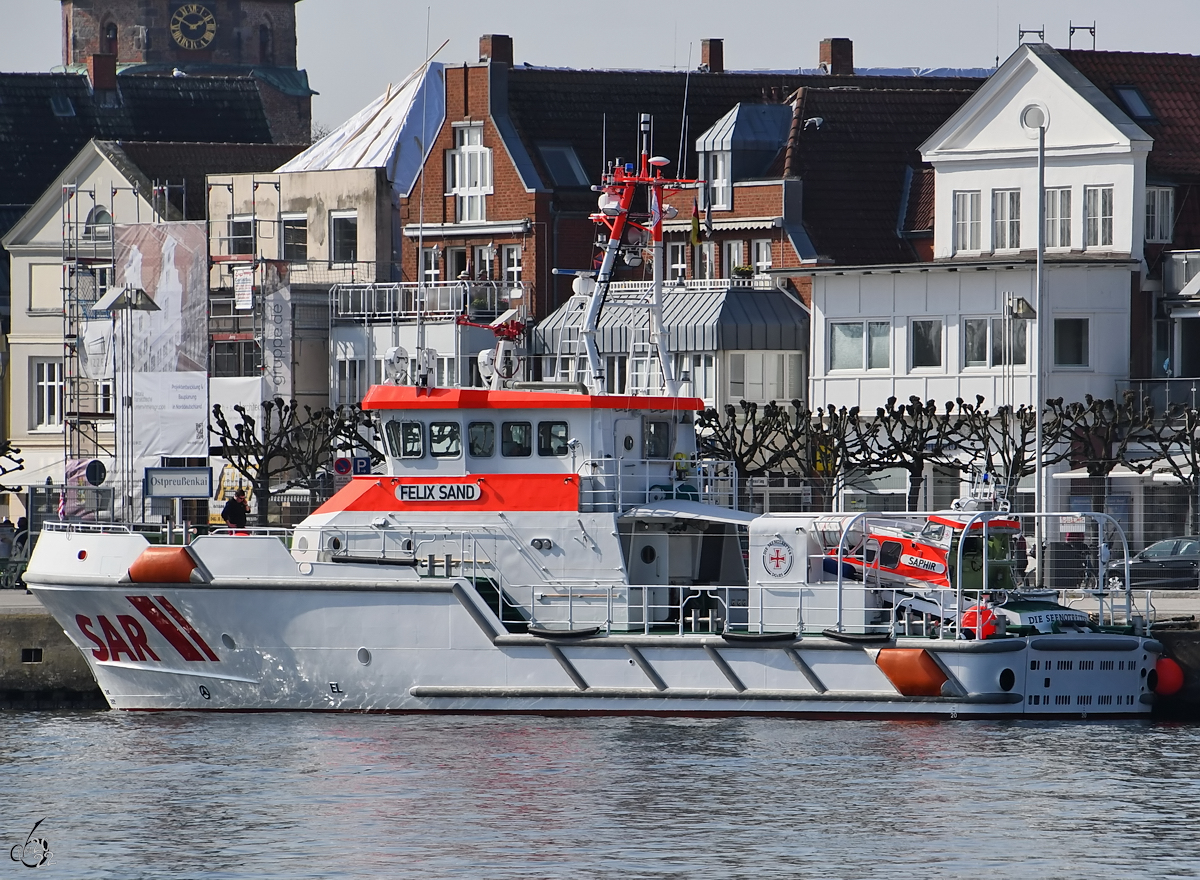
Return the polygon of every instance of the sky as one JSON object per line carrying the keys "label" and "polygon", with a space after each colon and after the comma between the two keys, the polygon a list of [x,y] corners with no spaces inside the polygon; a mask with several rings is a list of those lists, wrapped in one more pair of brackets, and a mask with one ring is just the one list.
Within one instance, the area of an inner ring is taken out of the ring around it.
{"label": "sky", "polygon": [[[586,5],[576,0],[444,0],[437,4],[383,0],[303,0],[297,5],[299,61],[318,94],[313,103],[313,119],[327,127],[337,126],[423,62],[427,44],[432,52],[449,40],[436,59],[451,64],[478,61],[478,38],[487,32],[512,35],[516,63],[583,68],[683,69],[698,64],[701,38],[723,38],[726,69],[788,69],[817,66],[819,40],[830,36],[853,39],[855,64],[860,67],[991,67],[1016,49],[1019,28],[1044,29],[1047,43],[1066,48],[1070,23],[1096,26],[1096,48],[1110,50],[1200,53],[1200,0],[749,0],[734,5],[722,0],[688,0],[672,3],[620,0]],[[61,62],[61,5],[53,0],[0,0],[0,71],[46,72]],[[1091,48],[1091,34],[1076,32],[1075,48]]]}

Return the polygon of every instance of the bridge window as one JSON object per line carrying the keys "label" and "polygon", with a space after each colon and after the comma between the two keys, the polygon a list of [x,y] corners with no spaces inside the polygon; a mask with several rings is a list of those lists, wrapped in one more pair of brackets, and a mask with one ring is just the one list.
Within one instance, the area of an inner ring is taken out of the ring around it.
{"label": "bridge window", "polygon": [[501,426],[501,452],[504,457],[529,457],[532,453],[532,425],[528,422],[503,422]]}
{"label": "bridge window", "polygon": [[492,457],[495,453],[495,425],[490,422],[471,422],[468,426],[468,452],[473,457]]}
{"label": "bridge window", "polygon": [[557,421],[539,422],[538,429],[538,455],[543,456],[565,456],[568,451],[568,426],[566,422]]}
{"label": "bridge window", "polygon": [[669,421],[647,420],[645,427],[645,449],[647,459],[669,459],[671,454],[670,433],[670,425]]}
{"label": "bridge window", "polygon": [[392,420],[387,423],[386,431],[393,454],[399,457],[413,459],[420,458],[424,456],[422,424],[418,422],[401,422]]}
{"label": "bridge window", "polygon": [[458,458],[461,454],[461,431],[460,424],[456,422],[431,422],[429,430],[429,442],[431,455],[436,458]]}

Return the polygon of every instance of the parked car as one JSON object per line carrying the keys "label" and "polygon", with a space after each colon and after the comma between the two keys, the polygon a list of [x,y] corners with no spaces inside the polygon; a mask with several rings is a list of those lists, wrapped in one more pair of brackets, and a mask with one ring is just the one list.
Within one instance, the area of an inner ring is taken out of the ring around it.
{"label": "parked car", "polygon": [[[1130,558],[1130,580],[1133,587],[1149,589],[1200,589],[1200,536],[1184,536],[1158,541]],[[1107,579],[1110,584],[1123,582],[1124,573],[1123,560],[1113,559],[1107,567]]]}

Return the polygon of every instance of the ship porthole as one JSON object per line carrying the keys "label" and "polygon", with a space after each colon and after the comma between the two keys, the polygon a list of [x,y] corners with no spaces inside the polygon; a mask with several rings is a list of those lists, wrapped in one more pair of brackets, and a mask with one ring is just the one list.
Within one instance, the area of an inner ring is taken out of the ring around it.
{"label": "ship porthole", "polygon": [[308,549],[308,541],[306,536],[301,536],[297,541],[297,549],[303,551]]}
{"label": "ship porthole", "polygon": [[1006,692],[1011,691],[1015,685],[1015,672],[1010,668],[1006,668],[1001,671],[999,678],[999,684],[1002,690]]}
{"label": "ship porthole", "polygon": [[334,550],[339,550],[341,547],[341,540],[337,537],[333,537],[330,541],[330,547]]}
{"label": "ship porthole", "polygon": [[236,649],[236,641],[228,634],[226,633],[221,635],[221,640],[223,644],[227,649],[232,650]]}
{"label": "ship porthole", "polygon": [[645,545],[640,552],[640,557],[643,563],[650,564],[654,562],[657,556],[655,548],[653,546]]}
{"label": "ship porthole", "polygon": [[372,656],[370,651],[366,647],[361,647],[357,653],[357,659],[362,665],[367,666],[371,663]]}

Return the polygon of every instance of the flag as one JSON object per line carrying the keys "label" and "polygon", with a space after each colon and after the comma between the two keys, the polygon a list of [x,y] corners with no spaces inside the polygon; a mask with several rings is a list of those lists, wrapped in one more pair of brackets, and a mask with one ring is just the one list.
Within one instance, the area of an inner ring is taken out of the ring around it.
{"label": "flag", "polygon": [[691,220],[691,243],[694,247],[700,244],[700,223],[699,216],[698,201],[694,198],[693,205],[693,210]]}
{"label": "flag", "polygon": [[650,226],[655,229],[661,223],[662,217],[662,213],[658,191],[654,190],[651,194],[651,205]]}
{"label": "flag", "polygon": [[60,521],[65,520],[65,489],[62,489],[59,496],[57,510],[58,517]]}
{"label": "flag", "polygon": [[713,229],[711,198],[706,205],[704,222],[705,236],[707,238],[711,238]]}

